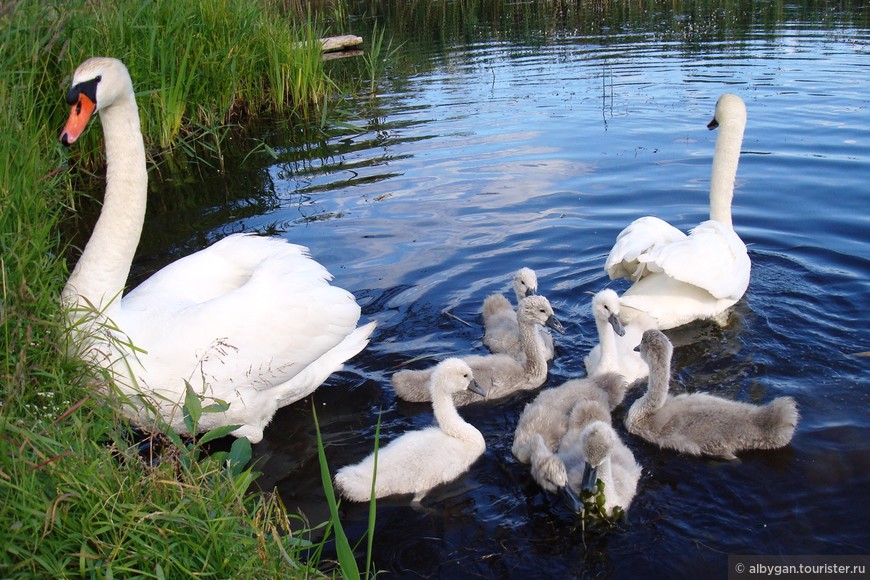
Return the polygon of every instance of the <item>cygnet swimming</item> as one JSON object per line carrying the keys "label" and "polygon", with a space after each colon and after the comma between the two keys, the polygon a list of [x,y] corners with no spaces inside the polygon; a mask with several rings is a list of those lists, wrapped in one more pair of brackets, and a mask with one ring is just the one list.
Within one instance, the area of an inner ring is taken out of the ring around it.
{"label": "cygnet swimming", "polygon": [[[592,401],[602,410],[603,416],[609,417],[610,412],[623,402],[628,385],[624,377],[615,373],[608,373],[597,376],[569,380],[557,387],[545,389],[531,402],[527,404],[521,415],[516,428],[512,448],[513,455],[522,463],[529,463],[531,454],[531,438],[536,434],[541,436],[548,449],[555,451],[568,430],[570,416],[574,407],[581,401]],[[594,419],[603,420],[602,415],[598,415]]]}
{"label": "cygnet swimming", "polygon": [[[471,368],[459,358],[448,358],[437,365],[431,374],[429,388],[437,426],[406,433],[379,450],[377,460],[377,472],[373,496],[382,497],[397,494],[415,493],[414,501],[418,501],[430,490],[440,484],[452,481],[468,471],[470,467],[485,451],[485,441],[480,431],[462,419],[453,403],[453,394],[470,389],[484,396],[485,392],[475,382]],[[357,464],[344,467],[335,474],[335,486],[343,496],[353,501],[369,501],[372,494],[372,481],[374,473],[374,453]]]}
{"label": "cygnet swimming", "polygon": [[655,327],[655,321],[643,312],[638,312],[629,324],[623,324],[620,315],[620,304],[618,294],[613,289],[604,289],[595,294],[592,301],[592,309],[600,343],[594,347],[584,360],[588,376],[609,372],[616,372],[622,374],[630,384],[648,376],[649,369],[646,363],[634,348],[639,344],[644,331]]}
{"label": "cygnet swimming", "polygon": [[[525,362],[525,354],[520,338],[517,314],[506,297],[500,293],[493,293],[484,300],[483,307],[484,336],[483,343],[491,352],[508,354],[522,364]],[[513,287],[518,305],[523,298],[537,294],[538,283],[535,271],[529,268],[525,267],[517,271],[513,279]],[[546,361],[552,360],[554,356],[553,337],[545,327],[537,327],[536,329],[544,343]]]}
{"label": "cygnet swimming", "polygon": [[[522,364],[507,354],[476,355],[461,357],[471,368],[477,381],[487,392],[486,400],[496,400],[520,391],[537,389],[546,381],[548,368],[543,344],[536,329],[537,326],[547,326],[563,334],[565,329],[555,316],[548,300],[541,295],[533,295],[521,300],[518,310],[518,320],[521,340],[526,357],[526,363]],[[432,368],[421,370],[400,370],[393,375],[391,381],[398,396],[405,401],[420,402],[431,400],[427,386],[432,372]],[[457,406],[483,401],[484,397],[472,392],[456,392],[453,399]]]}
{"label": "cygnet swimming", "polygon": [[790,397],[780,397],[763,406],[730,400],[703,393],[668,395],[673,346],[661,331],[652,329],[645,332],[638,348],[641,355],[648,364],[650,371],[647,393],[632,404],[624,420],[628,431],[662,447],[693,455],[705,454],[734,460],[736,452],[751,449],[775,449],[787,445],[793,436],[799,417],[795,401]]}
{"label": "cygnet swimming", "polygon": [[568,430],[555,453],[545,445],[542,437],[535,435],[532,440],[531,470],[533,477],[543,489],[552,492],[562,492],[568,499],[573,510],[579,513],[585,506],[580,498],[582,492],[596,493],[598,480],[604,483],[604,512],[611,516],[615,507],[627,510],[636,493],[641,470],[632,453],[625,445],[611,426],[609,414],[597,419],[602,410],[599,403],[583,400],[572,410]]}

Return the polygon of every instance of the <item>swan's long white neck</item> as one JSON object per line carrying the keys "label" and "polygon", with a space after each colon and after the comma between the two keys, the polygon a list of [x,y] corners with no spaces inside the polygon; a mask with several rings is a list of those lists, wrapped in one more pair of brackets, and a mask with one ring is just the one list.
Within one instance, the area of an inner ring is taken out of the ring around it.
{"label": "swan's long white neck", "polygon": [[[475,427],[464,421],[457,411],[451,394],[446,392],[442,389],[434,388],[432,391],[432,399],[433,411],[437,422],[442,431],[452,437],[462,440],[472,442],[478,442],[483,441],[482,435]],[[438,380],[437,375],[432,380]]]}
{"label": "swan's long white neck", "polygon": [[719,126],[718,131],[711,174],[710,205],[710,219],[732,227],[732,214],[731,210],[734,188],[745,124],[745,116],[727,120]]}
{"label": "swan's long white neck", "polygon": [[64,302],[71,305],[84,302],[78,297],[85,299],[101,310],[114,300],[113,307],[118,304],[129,274],[144,222],[147,198],[147,177],[145,153],[135,98],[132,92],[124,95],[99,112],[105,140],[107,167],[105,196],[101,213],[88,242],[63,291]]}

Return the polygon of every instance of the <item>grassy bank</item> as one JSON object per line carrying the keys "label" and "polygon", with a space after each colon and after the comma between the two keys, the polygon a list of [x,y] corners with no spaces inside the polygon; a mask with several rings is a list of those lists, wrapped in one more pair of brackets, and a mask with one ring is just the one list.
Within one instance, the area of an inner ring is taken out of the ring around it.
{"label": "grassy bank", "polygon": [[77,207],[75,170],[100,169],[102,156],[99,126],[92,127],[71,161],[55,140],[68,112],[63,96],[75,66],[90,55],[113,55],[126,61],[137,88],[148,149],[154,159],[178,147],[197,157],[216,153],[221,127],[260,110],[316,115],[335,87],[322,68],[318,47],[302,42],[325,33],[307,14],[292,17],[270,2],[233,0],[114,2],[75,0],[53,2],[21,0],[0,5],[0,181],[0,321],[4,346],[0,351],[0,509],[0,577],[188,577],[296,577],[316,573],[318,561],[306,562],[310,547],[307,526],[290,518],[276,497],[246,493],[254,475],[229,456],[204,456],[195,445],[172,446],[158,467],[145,467],[112,408],[88,386],[95,374],[64,356],[64,333],[57,299],[68,272],[59,223]]}

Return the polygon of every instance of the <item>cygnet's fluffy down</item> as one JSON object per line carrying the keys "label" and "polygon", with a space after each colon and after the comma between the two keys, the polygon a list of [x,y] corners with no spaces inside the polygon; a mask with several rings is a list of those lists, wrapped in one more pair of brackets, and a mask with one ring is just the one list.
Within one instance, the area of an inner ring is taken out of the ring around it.
{"label": "cygnet's fluffy down", "polygon": [[[532,390],[541,386],[547,378],[548,368],[543,345],[536,330],[537,326],[547,326],[561,333],[565,332],[564,328],[555,316],[548,300],[539,294],[522,299],[518,308],[518,320],[521,339],[526,357],[524,365],[506,354],[478,355],[461,357],[472,369],[477,382],[487,390],[486,400],[497,400],[522,390]],[[421,402],[431,400],[427,386],[432,372],[432,368],[421,370],[401,370],[392,376],[391,382],[398,396],[406,401]],[[453,399],[456,406],[483,401],[485,397],[469,392],[456,392]]]}
{"label": "cygnet's fluffy down", "polygon": [[557,387],[545,389],[531,402],[526,405],[520,417],[515,433],[512,448],[513,455],[522,463],[529,463],[531,455],[531,439],[536,435],[540,436],[548,449],[555,451],[568,430],[570,416],[575,407],[582,402],[591,402],[596,404],[587,408],[598,414],[590,416],[589,420],[602,420],[610,421],[610,412],[623,402],[628,385],[623,376],[613,373],[607,373],[600,376],[569,380]]}
{"label": "cygnet's fluffy down", "polygon": [[575,406],[570,418],[568,430],[555,453],[545,445],[542,437],[535,435],[532,440],[532,475],[542,488],[551,492],[562,491],[567,496],[574,511],[578,512],[584,508],[580,495],[582,491],[596,493],[598,479],[604,483],[604,512],[611,516],[615,507],[627,510],[636,493],[641,470],[630,450],[626,447],[610,424],[610,416],[606,414],[605,419],[594,419],[595,415],[602,413],[601,404],[590,401],[584,401]]}
{"label": "cygnet's fluffy down", "polygon": [[[454,407],[452,397],[454,393],[472,389],[486,395],[475,383],[471,368],[460,359],[450,358],[439,363],[433,370],[429,387],[437,426],[406,433],[379,450],[377,461],[377,472],[374,490],[374,497],[413,493],[416,502],[437,485],[452,481],[467,471],[485,450],[485,441],[480,431],[463,420]],[[357,464],[344,467],[335,475],[335,486],[343,496],[353,501],[369,501],[372,494],[372,482],[374,471],[374,453]]]}
{"label": "cygnet's fluffy down", "polygon": [[[484,337],[483,342],[491,352],[508,354],[522,365],[525,361],[525,354],[520,338],[517,314],[506,297],[500,293],[493,293],[485,299],[483,306]],[[518,305],[523,298],[537,294],[538,283],[536,273],[532,269],[524,267],[517,271],[513,279],[513,287]],[[537,327],[537,331],[540,335],[544,345],[546,361],[552,360],[554,355],[553,337],[545,327]]]}
{"label": "cygnet's fluffy down", "polygon": [[624,324],[621,318],[619,296],[611,289],[604,289],[595,294],[592,301],[592,309],[600,343],[594,347],[584,360],[588,376],[609,372],[617,372],[623,375],[630,384],[648,376],[649,367],[634,348],[640,343],[643,331],[655,327],[655,321],[643,312],[637,313],[629,324]]}
{"label": "cygnet's fluffy down", "polygon": [[783,447],[789,443],[797,426],[799,416],[794,399],[790,397],[780,397],[762,406],[720,398],[707,394],[699,393],[668,396],[673,346],[665,335],[657,330],[646,330],[638,349],[650,368],[647,393],[633,404],[625,417],[625,425],[630,432],[660,446],[693,455],[705,454],[734,460],[736,452],[751,449],[771,449]]}

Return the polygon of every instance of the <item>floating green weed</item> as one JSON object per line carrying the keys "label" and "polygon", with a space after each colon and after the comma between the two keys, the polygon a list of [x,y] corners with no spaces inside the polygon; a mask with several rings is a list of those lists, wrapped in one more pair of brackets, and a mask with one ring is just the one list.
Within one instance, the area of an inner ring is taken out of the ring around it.
{"label": "floating green weed", "polygon": [[617,523],[625,518],[625,511],[619,506],[615,506],[609,515],[605,508],[606,497],[605,494],[605,485],[603,481],[599,479],[596,483],[596,488],[594,492],[590,491],[582,491],[580,496],[583,503],[583,507],[580,513],[580,526],[582,531],[585,532],[588,524],[592,527],[603,526],[609,528],[615,527]]}

